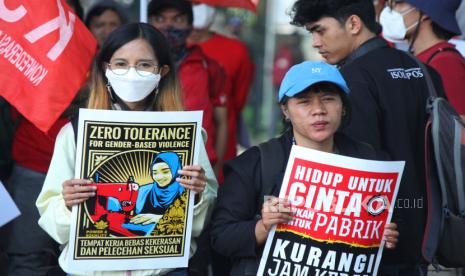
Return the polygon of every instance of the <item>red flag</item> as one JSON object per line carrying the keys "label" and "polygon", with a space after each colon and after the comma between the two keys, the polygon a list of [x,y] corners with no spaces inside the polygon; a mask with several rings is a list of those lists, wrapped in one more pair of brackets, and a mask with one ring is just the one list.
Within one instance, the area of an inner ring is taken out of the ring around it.
{"label": "red flag", "polygon": [[259,0],[191,0],[192,2],[199,3],[203,3],[214,6],[231,7],[241,8],[250,10],[254,12],[255,12],[259,2]]}
{"label": "red flag", "polygon": [[22,115],[43,131],[47,131],[70,103],[85,80],[96,50],[96,42],[92,35],[64,0],[31,0],[27,1],[15,0],[0,0],[0,95],[7,99]]}

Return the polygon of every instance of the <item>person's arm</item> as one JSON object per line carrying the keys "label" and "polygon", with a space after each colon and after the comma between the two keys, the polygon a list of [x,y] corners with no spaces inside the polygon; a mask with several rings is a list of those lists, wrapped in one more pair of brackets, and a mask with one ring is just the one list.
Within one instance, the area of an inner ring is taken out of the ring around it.
{"label": "person's arm", "polygon": [[214,170],[217,177],[220,177],[223,164],[223,160],[227,145],[228,133],[227,102],[231,87],[231,80],[226,76],[226,72],[220,64],[214,60],[207,58],[209,77],[209,95],[211,103],[213,106],[213,118],[215,126],[215,136],[214,147],[217,159],[214,165]]}
{"label": "person's arm", "polygon": [[248,50],[244,44],[238,58],[241,60],[239,68],[237,71],[236,75],[232,77],[232,85],[233,97],[232,101],[234,101],[235,114],[240,114],[245,106],[248,96],[252,82],[254,78],[254,65],[248,53]]}
{"label": "person's arm", "polygon": [[228,131],[227,116],[227,110],[226,106],[216,106],[214,109],[214,117],[216,128],[216,133],[215,150],[217,157],[217,161],[214,167],[215,174],[218,176],[219,172],[222,168],[223,164],[223,158],[226,150],[227,142]]}
{"label": "person's arm", "polygon": [[51,237],[61,244],[67,243],[69,239],[69,235],[71,219],[71,211],[66,207],[65,200],[62,193],[62,183],[74,177],[75,155],[76,148],[74,140],[74,134],[70,122],[62,128],[56,140],[53,157],[43,186],[41,192],[38,197],[36,203],[40,215],[39,224]]}
{"label": "person's arm", "polygon": [[194,207],[192,229],[192,237],[198,237],[208,223],[209,223],[214,203],[217,195],[218,183],[210,163],[208,157],[205,147],[202,143],[200,147],[198,163],[203,169],[206,177],[206,185],[202,193],[198,197],[195,203]]}
{"label": "person's arm", "polygon": [[256,258],[260,247],[256,242],[255,229],[257,222],[260,220],[258,202],[258,195],[260,170],[258,149],[252,148],[240,156],[227,163],[224,168],[225,179],[222,185],[219,189],[217,202],[213,213],[211,227],[211,236],[212,248],[226,256],[235,258],[248,257]]}

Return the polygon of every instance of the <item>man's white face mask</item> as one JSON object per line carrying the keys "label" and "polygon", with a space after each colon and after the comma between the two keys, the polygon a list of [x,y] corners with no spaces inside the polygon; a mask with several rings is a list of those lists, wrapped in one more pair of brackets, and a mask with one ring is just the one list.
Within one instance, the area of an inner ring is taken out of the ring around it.
{"label": "man's white face mask", "polygon": [[[137,102],[142,100],[146,98],[158,85],[161,78],[160,74],[146,73],[147,75],[142,76],[137,72],[135,68],[131,67],[127,73],[123,74],[118,74],[107,68],[105,75],[107,78],[109,83],[118,97],[125,102]],[[120,70],[125,71],[125,69],[115,69]]]}
{"label": "man's white face mask", "polygon": [[402,13],[400,13],[386,6],[382,11],[380,15],[380,23],[383,29],[383,37],[387,40],[394,43],[404,42],[407,31],[416,26],[419,23],[416,23],[409,27],[406,27],[405,23],[403,19],[403,16],[416,9],[412,8]]}
{"label": "man's white face mask", "polygon": [[193,25],[194,29],[202,29],[209,28],[213,22],[215,14],[215,8],[205,4],[198,4],[193,6]]}

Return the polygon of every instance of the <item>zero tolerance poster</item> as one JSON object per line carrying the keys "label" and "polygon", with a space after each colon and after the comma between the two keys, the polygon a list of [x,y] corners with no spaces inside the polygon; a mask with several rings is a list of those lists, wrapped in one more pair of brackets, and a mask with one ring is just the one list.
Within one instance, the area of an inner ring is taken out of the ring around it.
{"label": "zero tolerance poster", "polygon": [[185,165],[197,163],[201,133],[202,112],[145,112],[80,109],[76,161],[76,178],[91,179],[96,187],[96,196],[73,208],[70,236],[70,268],[76,271],[95,270],[126,270],[187,267],[188,262],[194,199],[194,195],[184,188],[176,181],[178,169]]}
{"label": "zero tolerance poster", "polygon": [[288,198],[295,214],[293,220],[285,224],[280,224],[273,228],[268,237],[260,264],[258,275],[284,276],[319,275],[355,276],[360,275],[376,275],[384,244],[382,239],[385,225],[391,218],[397,193],[405,162],[387,162],[358,159],[317,151],[293,145],[280,193],[280,198]]}

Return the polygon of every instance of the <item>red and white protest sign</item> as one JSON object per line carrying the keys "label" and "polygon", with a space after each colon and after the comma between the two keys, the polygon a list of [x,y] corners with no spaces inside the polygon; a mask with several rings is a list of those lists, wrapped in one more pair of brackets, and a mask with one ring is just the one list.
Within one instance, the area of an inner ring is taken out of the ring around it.
{"label": "red and white protest sign", "polygon": [[92,35],[74,13],[64,0],[43,0],[39,1],[31,0],[27,1],[15,0],[0,0],[0,80],[1,86],[0,95],[7,99],[21,114],[43,131],[47,131],[70,103],[85,80],[96,51],[96,42]]}
{"label": "red and white protest sign", "polygon": [[398,188],[405,162],[386,162],[357,159],[313,150],[293,145],[279,197],[288,199],[295,211],[294,219],[286,224],[279,224],[269,235],[261,261],[258,275],[376,275],[384,244],[382,239],[385,225],[390,221]]}

